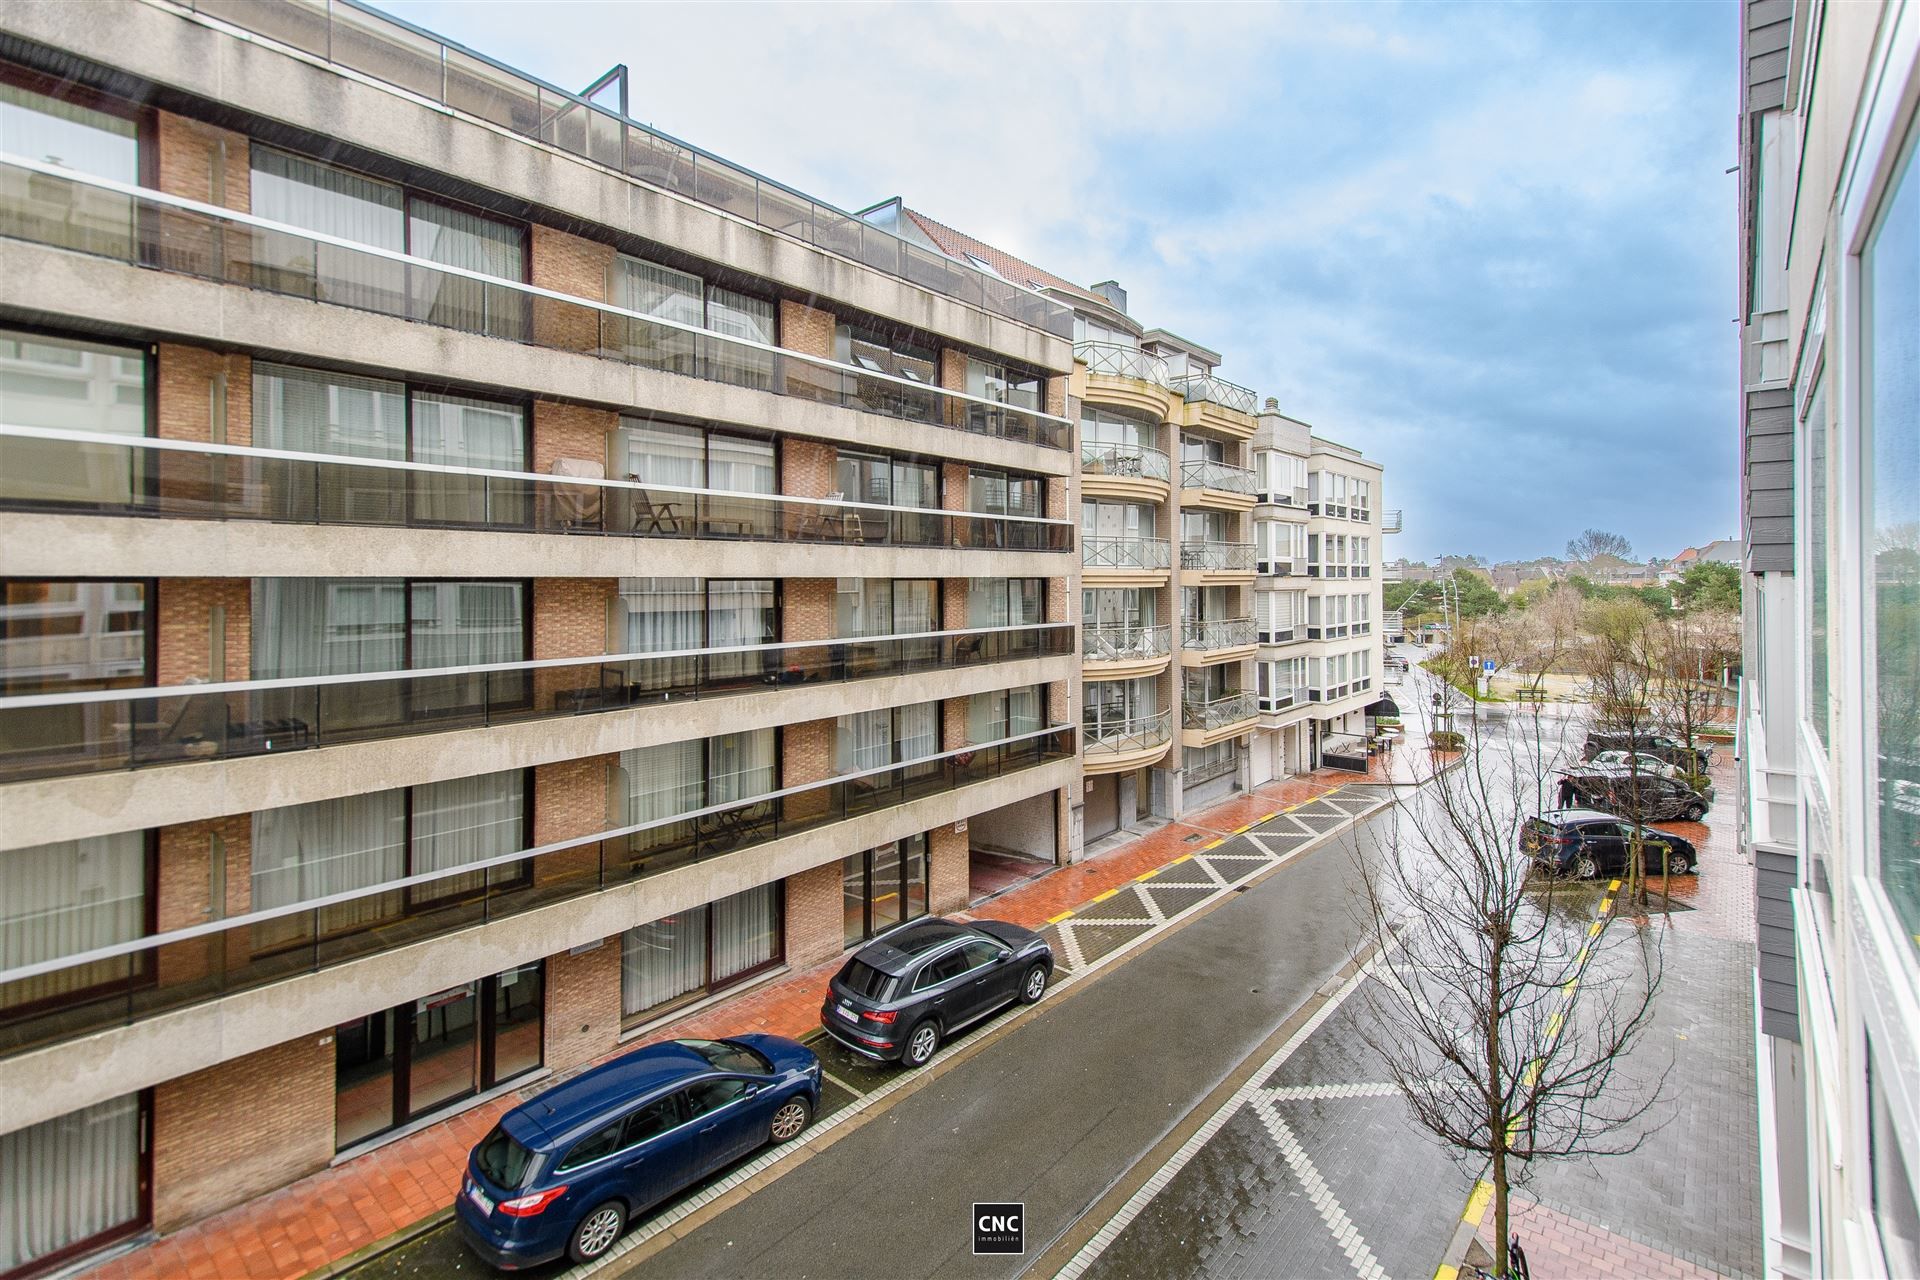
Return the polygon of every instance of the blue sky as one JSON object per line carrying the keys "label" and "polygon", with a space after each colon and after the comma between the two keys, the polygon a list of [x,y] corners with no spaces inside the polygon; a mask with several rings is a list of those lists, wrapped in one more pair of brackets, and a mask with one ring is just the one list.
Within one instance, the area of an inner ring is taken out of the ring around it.
{"label": "blue sky", "polygon": [[1386,465],[1385,506],[1405,509],[1407,533],[1387,540],[1386,556],[1478,552],[1495,560],[1555,553],[1589,525],[1622,531],[1645,558],[1737,530],[1737,368],[1734,273],[1736,18],[1732,2],[1683,4],[1151,6],[466,4],[391,0],[389,11],[561,85],[580,89],[618,60],[630,65],[633,116],[845,208],[903,194],[911,205],[1075,281],[1120,280],[1135,318],[1221,350],[1224,374]]}

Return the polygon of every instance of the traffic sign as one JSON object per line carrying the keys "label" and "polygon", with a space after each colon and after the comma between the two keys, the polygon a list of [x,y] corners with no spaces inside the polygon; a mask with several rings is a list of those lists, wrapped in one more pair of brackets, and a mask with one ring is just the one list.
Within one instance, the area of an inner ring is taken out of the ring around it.
{"label": "traffic sign", "polygon": [[1495,661],[1491,659],[1485,659],[1482,664],[1482,668],[1485,673],[1490,675],[1495,671]]}

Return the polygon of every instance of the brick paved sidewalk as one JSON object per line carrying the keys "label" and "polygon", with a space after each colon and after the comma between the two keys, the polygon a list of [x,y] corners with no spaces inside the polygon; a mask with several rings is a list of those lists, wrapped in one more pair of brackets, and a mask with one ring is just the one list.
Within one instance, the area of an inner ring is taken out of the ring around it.
{"label": "brick paved sidewalk", "polygon": [[[1721,1274],[1583,1219],[1562,1213],[1516,1193],[1510,1203],[1510,1229],[1520,1235],[1533,1280],[1593,1280],[1600,1277],[1620,1277],[1624,1280],[1715,1280]],[[1493,1257],[1493,1209],[1490,1202],[1479,1228],[1478,1239],[1487,1259]]]}
{"label": "brick paved sidewalk", "polygon": [[[301,1276],[381,1242],[448,1207],[456,1193],[468,1152],[502,1114],[523,1099],[517,1090],[102,1263],[85,1274],[92,1280],[174,1277],[256,1278],[270,1280]],[[1430,768],[1428,752],[1404,744],[1363,774],[1332,769],[1270,784],[1166,825],[1104,854],[1048,872],[978,906],[972,916],[1010,921],[1034,928],[1194,849],[1189,837],[1223,835],[1348,783],[1413,783]],[[787,974],[652,1031],[647,1039],[729,1035],[758,1030],[799,1038],[814,1032],[828,979],[842,961]]]}

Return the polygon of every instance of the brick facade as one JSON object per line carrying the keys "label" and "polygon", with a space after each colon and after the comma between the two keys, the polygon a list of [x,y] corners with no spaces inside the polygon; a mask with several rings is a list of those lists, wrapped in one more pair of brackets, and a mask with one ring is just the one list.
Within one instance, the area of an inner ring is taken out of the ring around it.
{"label": "brick facade", "polygon": [[[610,782],[616,777],[618,756],[605,755],[562,761],[535,767],[533,785],[533,842],[538,846],[589,836],[618,824],[619,798],[610,794]],[[587,845],[579,849],[553,852],[534,860],[533,874],[536,884],[549,885],[574,877],[597,879],[601,854],[597,845]]]}
{"label": "brick facade", "polygon": [[794,301],[782,299],[779,304],[778,331],[781,346],[808,354],[829,358],[834,358],[836,341],[836,318],[832,313]]}
{"label": "brick facade", "polygon": [[535,400],[533,408],[533,472],[544,474],[549,473],[555,460],[562,457],[606,464],[609,452],[610,437],[619,425],[619,415],[613,411],[547,400]]}
{"label": "brick facade", "polygon": [[839,954],[844,948],[843,890],[840,863],[836,861],[788,877],[785,882],[786,962],[796,969],[819,963]]}
{"label": "brick facade", "polygon": [[[532,660],[596,657],[608,652],[610,610],[619,590],[616,579],[538,578],[532,585],[532,653]],[[602,678],[598,665],[586,663],[562,667],[537,669],[532,673],[536,706],[549,707],[579,690],[597,688]]]}
{"label": "brick facade", "polygon": [[[246,136],[163,111],[156,111],[154,137],[155,181],[159,191],[244,212],[250,210],[250,144]],[[243,283],[250,279],[250,246],[245,235],[226,235],[203,215],[158,209],[156,230],[165,264],[206,276],[219,275]]]}
{"label": "brick facade", "polygon": [[[833,775],[836,722],[830,718],[787,725],[781,730],[781,788],[788,788],[826,779]],[[825,788],[784,798],[781,802],[785,817],[798,820],[825,813],[829,800],[828,792]]]}
{"label": "brick facade", "polygon": [[153,1225],[164,1233],[326,1167],[334,1153],[335,1051],[332,1034],[306,1036],[158,1085],[153,1092]]}
{"label": "brick facade", "polygon": [[965,909],[970,897],[970,855],[968,834],[955,831],[952,824],[944,824],[929,833],[929,909],[934,915]]}
{"label": "brick facade", "polygon": [[[530,283],[553,291],[596,301],[606,301],[615,252],[613,247],[535,223],[532,229],[530,248]],[[533,304],[534,342],[539,345],[580,352],[592,352],[602,349],[601,312],[549,299],[535,298]]]}
{"label": "brick facade", "polygon": [[783,440],[780,445],[781,492],[793,496],[824,498],[836,488],[835,476],[837,452],[834,446],[817,441],[793,438]]}
{"label": "brick facade", "polygon": [[164,343],[158,345],[156,377],[157,417],[154,434],[167,439],[225,443],[240,446],[252,445],[252,417],[251,357],[224,354],[199,347]]}
{"label": "brick facade", "polygon": [[[250,581],[246,579],[169,579],[162,579],[157,586],[157,660],[154,684],[165,686],[182,684],[190,678],[208,682],[243,681],[251,678],[251,636]],[[213,671],[215,609],[224,611],[223,641],[224,659],[220,672]],[[186,713],[213,715],[201,736],[212,739],[225,730],[217,707],[189,708]]]}
{"label": "brick facade", "polygon": [[587,1064],[617,1047],[622,1015],[620,937],[603,940],[596,948],[576,954],[561,952],[547,958],[545,967],[544,1064],[558,1074]]}
{"label": "brick facade", "polygon": [[[251,908],[251,815],[243,814],[161,828],[158,833],[155,920],[158,933],[186,928],[224,917],[244,914]],[[223,966],[236,969],[251,960],[249,937],[209,935],[155,952],[156,978],[162,987],[187,982]],[[217,889],[221,898],[216,907],[214,898]],[[220,859],[216,875],[216,848]]]}

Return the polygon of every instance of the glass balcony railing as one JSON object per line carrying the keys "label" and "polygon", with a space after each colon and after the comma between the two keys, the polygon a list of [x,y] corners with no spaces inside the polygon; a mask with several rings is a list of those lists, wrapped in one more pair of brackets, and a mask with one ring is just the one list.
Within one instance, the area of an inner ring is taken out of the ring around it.
{"label": "glass balcony railing", "polygon": [[1403,512],[1399,509],[1382,510],[1380,531],[1384,534],[1397,534],[1403,532]]}
{"label": "glass balcony railing", "polygon": [[1210,374],[1190,373],[1173,381],[1172,388],[1181,391],[1187,402],[1210,402],[1243,414],[1251,415],[1255,412],[1257,397],[1255,391]]}
{"label": "glass balcony railing", "polygon": [[1075,756],[1072,728],[1058,726],[603,831],[598,834],[347,890],[316,900],[287,905],[0,970],[0,1055],[132,1022],[426,939],[480,925],[884,808]]}
{"label": "glass balcony railing", "polygon": [[164,270],[473,333],[910,420],[1061,449],[1069,447],[1074,424],[1036,409],[944,388],[432,261],[13,156],[0,156],[0,235],[102,256]]}
{"label": "glass balcony railing", "polygon": [[0,424],[0,508],[200,519],[441,528],[647,538],[704,538],[861,546],[943,547],[1066,552],[1073,548],[1073,521],[647,484],[631,481],[537,474]]}
{"label": "glass balcony railing", "polygon": [[1170,569],[1171,553],[1169,540],[1162,539],[1094,536],[1082,534],[1083,568],[1157,571]]}
{"label": "glass balcony railing", "polygon": [[1171,739],[1171,710],[1119,720],[1109,719],[1088,720],[1083,718],[1081,738],[1084,753],[1089,756],[1125,754],[1167,744]]}
{"label": "glass balcony railing", "polygon": [[1250,469],[1214,460],[1186,460],[1181,463],[1182,487],[1211,489],[1236,494],[1253,495],[1257,489],[1254,474]]}
{"label": "glass balcony railing", "polygon": [[1083,442],[1081,446],[1081,464],[1083,474],[1167,481],[1171,479],[1171,462],[1168,454],[1152,447],[1134,444]]}
{"label": "glass balcony railing", "polygon": [[1182,643],[1185,648],[1203,650],[1220,650],[1256,644],[1258,634],[1255,622],[1251,617],[1230,619],[1186,619],[1182,626]]}
{"label": "glass balcony railing", "polygon": [[1192,570],[1235,572],[1254,572],[1255,552],[1253,543],[1188,540],[1181,544],[1181,568]]}
{"label": "glass balcony railing", "polygon": [[1255,692],[1250,690],[1229,693],[1210,701],[1199,702],[1189,701],[1183,703],[1183,727],[1191,729],[1213,730],[1254,718],[1258,712]]}
{"label": "glass balcony railing", "polygon": [[1081,649],[1083,661],[1134,662],[1170,656],[1170,627],[1163,625],[1099,624],[1083,626],[1081,633]]}
{"label": "glass balcony railing", "polygon": [[1090,374],[1123,377],[1146,382],[1164,388],[1172,386],[1165,359],[1137,348],[1114,343],[1082,342],[1075,345],[1075,357],[1087,365]]}
{"label": "glass balcony railing", "polygon": [[590,162],[878,269],[939,293],[1068,339],[1074,330],[1072,309],[1039,293],[916,245],[897,235],[564,90],[352,0],[187,0],[189,8],[564,151]]}
{"label": "glass balcony railing", "polygon": [[0,782],[186,762],[276,754],[353,742],[621,710],[653,703],[849,681],[1073,653],[1074,628],[1069,622],[1036,625],[497,664],[440,669],[132,689],[110,689],[0,697]]}

